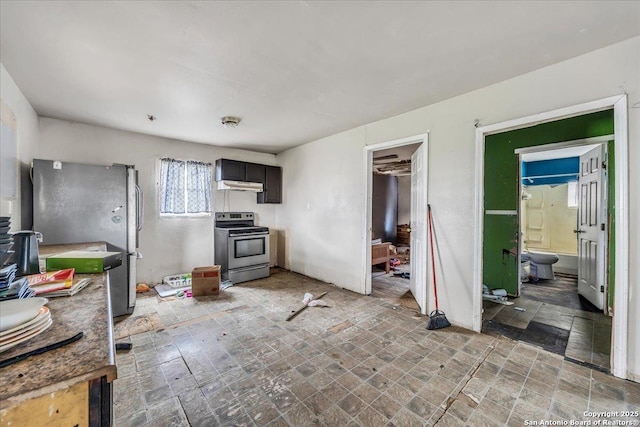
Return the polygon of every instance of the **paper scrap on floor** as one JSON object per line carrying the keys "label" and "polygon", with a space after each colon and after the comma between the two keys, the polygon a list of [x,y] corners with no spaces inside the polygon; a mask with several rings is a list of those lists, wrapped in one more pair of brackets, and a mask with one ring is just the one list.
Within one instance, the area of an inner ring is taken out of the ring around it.
{"label": "paper scrap on floor", "polygon": [[191,290],[191,286],[179,287],[173,287],[169,285],[165,284],[159,284],[153,287],[161,298],[167,297],[176,295],[179,291],[184,291]]}
{"label": "paper scrap on floor", "polygon": [[499,289],[489,290],[488,285],[483,285],[483,300],[485,300],[504,305],[513,305],[513,302],[508,301],[507,296],[507,292],[503,289]]}
{"label": "paper scrap on floor", "polygon": [[[161,298],[177,295],[176,294],[181,291],[185,292],[191,290],[191,285],[182,287],[173,287],[169,285],[165,284],[157,284],[154,288]],[[221,283],[220,288],[221,291],[233,286],[233,282],[226,280]]]}

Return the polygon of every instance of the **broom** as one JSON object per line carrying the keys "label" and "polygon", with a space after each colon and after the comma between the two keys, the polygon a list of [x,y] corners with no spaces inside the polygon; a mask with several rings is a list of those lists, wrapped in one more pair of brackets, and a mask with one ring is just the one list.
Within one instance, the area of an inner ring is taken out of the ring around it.
{"label": "broom", "polygon": [[427,327],[428,330],[432,330],[445,328],[451,326],[450,322],[447,319],[444,312],[439,310],[438,303],[438,299],[436,281],[435,259],[433,237],[433,223],[431,209],[431,207],[428,203],[428,222],[430,241],[430,248],[433,279],[435,304],[436,309],[429,314],[429,321]]}

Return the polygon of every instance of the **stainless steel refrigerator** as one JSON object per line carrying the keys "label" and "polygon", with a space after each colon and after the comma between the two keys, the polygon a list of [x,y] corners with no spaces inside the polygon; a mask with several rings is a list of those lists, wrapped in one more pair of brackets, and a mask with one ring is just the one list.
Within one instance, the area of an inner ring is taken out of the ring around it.
{"label": "stainless steel refrigerator", "polygon": [[113,317],[132,313],[135,306],[136,291],[136,262],[138,255],[138,234],[142,225],[142,193],[137,184],[137,172],[133,166],[121,165],[104,166],[34,159],[32,169],[33,191],[33,228],[43,234],[43,245],[94,242],[107,242],[107,250],[122,252],[123,265],[109,271],[110,292]]}

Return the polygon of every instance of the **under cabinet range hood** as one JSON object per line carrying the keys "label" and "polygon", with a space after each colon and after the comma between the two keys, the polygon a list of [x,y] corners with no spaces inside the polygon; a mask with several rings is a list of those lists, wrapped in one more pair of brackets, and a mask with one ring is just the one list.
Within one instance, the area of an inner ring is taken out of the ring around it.
{"label": "under cabinet range hood", "polygon": [[232,190],[241,191],[262,192],[264,191],[262,183],[246,182],[226,180],[217,181],[217,190]]}

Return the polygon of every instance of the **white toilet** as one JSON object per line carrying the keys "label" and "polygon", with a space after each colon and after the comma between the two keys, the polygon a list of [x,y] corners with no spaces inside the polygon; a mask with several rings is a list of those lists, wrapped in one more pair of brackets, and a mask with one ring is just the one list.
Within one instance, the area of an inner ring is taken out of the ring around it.
{"label": "white toilet", "polygon": [[552,264],[558,262],[559,258],[557,254],[549,253],[533,252],[529,251],[521,255],[521,259],[527,258],[530,262],[530,269],[529,273],[533,280],[544,279],[550,280],[555,278],[553,271]]}

